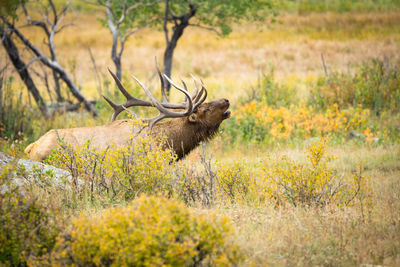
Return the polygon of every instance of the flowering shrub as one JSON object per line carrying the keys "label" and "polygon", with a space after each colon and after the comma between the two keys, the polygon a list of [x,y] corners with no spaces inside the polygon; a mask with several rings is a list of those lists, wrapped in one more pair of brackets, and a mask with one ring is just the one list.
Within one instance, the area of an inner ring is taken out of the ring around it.
{"label": "flowering shrub", "polygon": [[338,105],[334,104],[325,111],[318,111],[314,107],[305,105],[297,106],[282,107],[277,108],[253,101],[243,105],[238,108],[235,113],[236,115],[227,122],[228,126],[226,128],[231,136],[232,141],[239,140],[258,142],[271,143],[277,141],[286,141],[297,138],[302,139],[306,139],[319,136],[333,136],[344,137],[352,130],[356,130],[360,129],[365,130],[369,129],[370,139],[383,133],[378,132],[374,133],[368,128],[370,113],[368,109],[355,108],[351,107],[345,110],[340,110]]}
{"label": "flowering shrub", "polygon": [[216,195],[223,199],[228,199],[232,201],[239,200],[245,198],[253,189],[254,181],[252,177],[245,170],[244,166],[236,162],[232,165],[228,166],[221,163],[217,164],[217,169],[216,174],[218,181],[218,185]]}
{"label": "flowering shrub", "polygon": [[141,196],[126,208],[114,208],[104,211],[101,215],[91,216],[83,215],[73,221],[72,226],[59,240],[54,251],[52,258],[54,265],[95,266],[186,266],[231,266],[237,264],[242,257],[238,247],[229,239],[232,229],[226,218],[219,218],[208,215],[194,215],[183,205],[175,201],[163,198]]}
{"label": "flowering shrub", "polygon": [[175,189],[175,195],[183,200],[186,204],[201,203],[206,206],[214,205],[215,201],[222,202],[236,202],[251,199],[252,192],[254,191],[257,186],[253,176],[246,169],[243,165],[237,162],[227,165],[220,162],[215,163],[211,156],[207,156],[203,145],[203,149],[200,155],[200,161],[203,169],[183,166],[179,166],[176,171],[177,181]]}
{"label": "flowering shrub", "polygon": [[82,147],[73,147],[67,144],[61,142],[59,149],[49,156],[46,163],[66,169],[72,174],[73,180],[73,185],[80,195],[89,195],[93,198],[109,200],[117,199],[124,200],[131,199],[139,193],[161,193],[168,194],[172,189],[172,185],[174,182],[173,169],[175,157],[172,151],[163,147],[164,142],[152,140],[148,135],[131,137],[127,146],[116,147],[112,146],[103,151],[98,151],[91,147],[89,141]]}
{"label": "flowering shrub", "polygon": [[354,199],[360,199],[361,204],[364,200],[368,201],[372,198],[372,193],[367,182],[367,178],[363,175],[361,171],[357,174],[353,174],[350,181],[343,181],[338,178],[333,170],[328,167],[328,162],[334,159],[330,157],[325,157],[326,147],[326,141],[313,141],[307,150],[307,156],[308,162],[304,164],[297,163],[284,158],[279,159],[268,168],[264,168],[265,174],[265,180],[270,181],[266,188],[271,197],[279,203],[287,202],[295,206],[302,205],[318,206],[332,204],[340,206],[354,204]]}

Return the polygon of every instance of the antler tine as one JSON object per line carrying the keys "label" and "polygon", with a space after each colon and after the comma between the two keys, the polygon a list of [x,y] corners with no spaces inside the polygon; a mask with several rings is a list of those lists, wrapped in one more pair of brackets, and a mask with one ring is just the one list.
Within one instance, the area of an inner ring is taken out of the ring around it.
{"label": "antler tine", "polygon": [[184,88],[182,88],[175,84],[168,76],[164,74],[164,76],[168,81],[171,85],[172,85],[177,89],[185,94],[185,95],[188,100],[188,107],[186,113],[188,115],[192,113],[193,111],[193,102],[187,90],[187,88],[186,84],[182,79],[182,81]]}
{"label": "antler tine", "polygon": [[114,110],[114,113],[112,114],[111,121],[114,121],[116,117],[121,111],[119,111],[119,107],[109,99],[103,95],[102,96],[109,104]]}
{"label": "antler tine", "polygon": [[203,85],[202,88],[199,94],[198,93],[198,98],[200,98],[204,91],[204,96],[199,100],[196,98],[194,107],[193,108],[194,110],[198,109],[196,108],[203,103],[207,97],[208,93],[205,87]]}
{"label": "antler tine", "polygon": [[[193,113],[194,107],[192,100],[189,95],[188,92],[186,83],[181,79],[181,81],[184,87],[184,89],[181,88],[177,86],[169,79],[165,76],[172,85],[179,90],[185,93],[185,100],[186,98],[189,102],[188,103],[188,108],[184,115],[183,113],[182,115],[185,116],[186,116],[192,113]],[[147,119],[145,120],[149,122],[149,129],[151,130],[154,125],[159,121],[163,119],[168,117],[168,115],[164,113],[161,112],[161,110],[160,110],[160,114],[153,118]]]}
{"label": "antler tine", "polygon": [[103,95],[103,97],[110,105],[114,110],[114,113],[112,114],[111,121],[114,121],[119,114],[127,108],[133,106],[153,106],[151,102],[139,99],[136,98],[129,94],[123,86],[121,82],[115,74],[108,68],[108,70],[116,83],[118,88],[123,94],[126,98],[127,100],[125,103],[118,105],[114,103],[109,99]]}
{"label": "antler tine", "polygon": [[[108,70],[112,76],[116,83],[120,91],[123,93],[127,100],[127,102],[123,104],[125,107],[136,106],[154,106],[151,102],[139,99],[136,98],[129,94],[122,84],[121,82],[115,74],[108,68]],[[157,65],[156,64],[158,73],[161,81],[161,89],[163,100],[162,105],[167,108],[172,109],[181,109],[186,107],[184,105],[178,104],[169,103],[165,92],[165,82],[161,73]],[[120,106],[119,110],[119,112],[123,111],[124,109]],[[134,79],[137,80],[137,78]]]}
{"label": "antler tine", "polygon": [[[125,110],[127,110],[131,115],[132,113],[125,107],[134,106],[132,105],[128,105],[133,101],[127,101],[125,104],[117,105],[110,100],[110,99],[103,95],[102,95],[103,97],[110,105],[114,110],[114,112],[111,117],[111,121],[114,121],[119,114],[120,113]],[[151,104],[149,103],[150,105],[141,105],[144,106],[151,106]]]}
{"label": "antler tine", "polygon": [[195,99],[197,95],[199,92],[199,90],[196,78],[190,73],[190,75],[194,81],[195,86],[195,90],[193,94],[192,95],[192,99]]}
{"label": "antler tine", "polygon": [[[200,102],[200,103],[204,102],[206,98],[208,93],[206,88],[205,87],[204,83],[202,79],[200,79],[202,88],[202,91],[203,89],[205,93],[205,97],[203,97],[201,101]],[[201,95],[200,95],[196,98],[196,102],[199,100]]]}
{"label": "antler tine", "polygon": [[[185,90],[181,88],[176,88],[181,91],[186,95],[187,95],[189,101],[188,104],[186,111],[182,112],[174,112],[167,109],[163,107],[163,105],[158,102],[147,88],[133,75],[132,74],[132,78],[136,80],[138,84],[142,87],[146,94],[151,100],[153,104],[160,112],[160,114],[155,117],[145,119],[149,124],[149,130],[151,130],[154,125],[159,121],[165,118],[170,118],[183,117],[188,115],[193,112],[193,104],[188,94]],[[185,89],[186,88],[186,84],[184,84]]]}
{"label": "antler tine", "polygon": [[[196,110],[198,106],[204,102],[207,97],[208,93],[206,89],[202,80],[200,78],[202,87],[199,92],[199,89],[197,79],[191,74],[190,74],[192,78],[194,81],[196,89],[195,93],[192,96],[192,98],[195,103],[194,108],[192,109]],[[202,96],[204,92],[204,96],[202,98]]]}
{"label": "antler tine", "polygon": [[[189,93],[189,92],[187,88],[186,84],[182,78],[181,77],[181,81],[184,87],[185,91]],[[191,97],[185,94],[184,104],[185,103],[189,102],[188,101],[188,98]]]}
{"label": "antler tine", "polygon": [[[149,90],[133,75],[132,74],[132,78],[136,80],[136,81],[142,88],[145,92],[147,96],[151,99],[153,106],[157,107],[161,114],[163,114],[167,117],[173,118],[186,116],[192,113],[193,104],[190,98],[189,99],[189,103],[186,111],[182,112],[174,112],[169,110],[156,100]],[[185,94],[188,95],[183,89],[179,88],[176,88],[181,91]],[[164,76],[170,81],[166,76],[165,74]]]}
{"label": "antler tine", "polygon": [[148,119],[144,119],[149,123],[149,127],[148,125],[150,131],[151,131],[154,125],[159,121],[167,117],[167,116],[162,113],[159,114],[159,115],[153,118]]}
{"label": "antler tine", "polygon": [[[190,74],[192,78],[194,81],[196,89],[195,93],[192,96],[193,101],[195,102],[194,109],[195,110],[196,110],[198,106],[204,102],[207,97],[208,93],[206,89],[202,80],[201,81],[202,88],[201,88],[199,92],[197,79],[191,74]],[[204,94],[203,98],[201,98],[203,93],[205,93]]]}
{"label": "antler tine", "polygon": [[132,99],[136,99],[133,96],[128,93],[124,87],[121,82],[118,78],[110,69],[109,67],[108,69],[109,73],[110,73],[117,85],[119,89],[123,94],[126,98],[127,100]]}

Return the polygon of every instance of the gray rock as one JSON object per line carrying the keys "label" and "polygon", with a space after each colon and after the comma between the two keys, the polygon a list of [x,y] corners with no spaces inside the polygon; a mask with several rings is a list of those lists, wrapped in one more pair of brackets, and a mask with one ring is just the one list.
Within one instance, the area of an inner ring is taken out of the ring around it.
{"label": "gray rock", "polygon": [[[7,164],[14,165],[23,166],[28,173],[34,169],[39,170],[43,173],[48,174],[48,179],[52,179],[48,182],[56,183],[54,184],[59,184],[61,181],[70,180],[72,179],[71,175],[68,171],[61,169],[57,168],[53,166],[37,162],[31,160],[21,159],[17,159],[6,154],[0,151],[0,169],[3,170]],[[18,185],[18,184],[23,183],[23,179],[19,177],[15,177],[14,183]],[[32,176],[27,178],[35,179]]]}

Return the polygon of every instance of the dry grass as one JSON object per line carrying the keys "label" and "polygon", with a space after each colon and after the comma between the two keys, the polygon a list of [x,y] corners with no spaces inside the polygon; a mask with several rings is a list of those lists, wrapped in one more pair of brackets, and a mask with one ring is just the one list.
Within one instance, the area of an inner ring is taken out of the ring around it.
{"label": "dry grass", "polygon": [[[392,266],[398,266],[400,262],[400,164],[400,150],[398,145],[389,147],[370,147],[364,148],[347,146],[330,148],[328,154],[339,158],[331,164],[340,177],[355,170],[356,166],[361,162],[366,168],[365,173],[370,179],[370,184],[375,196],[370,207],[361,206],[358,202],[354,207],[340,208],[335,207],[317,208],[308,208],[288,206],[278,206],[273,203],[261,205],[238,204],[234,205],[222,205],[211,210],[227,216],[233,220],[237,230],[236,238],[246,252],[248,256],[242,266],[358,266],[366,264]],[[233,149],[223,156],[217,153],[217,158],[227,163],[239,160],[244,165],[256,171],[266,154],[275,159],[283,154],[296,161],[305,161],[304,149],[291,149],[285,148],[267,152],[242,151]],[[209,212],[208,210],[198,209],[199,213]]]}
{"label": "dry grass", "polygon": [[[305,210],[301,208],[279,208],[267,207],[252,209],[245,207],[239,207],[228,209],[222,211],[234,220],[238,231],[238,238],[243,246],[247,251],[249,257],[245,265],[252,263],[258,266],[317,266],[352,266],[364,264],[383,264],[387,266],[395,266],[399,264],[399,228],[398,223],[399,217],[398,204],[387,207],[384,201],[375,206],[381,211],[375,211],[365,220],[356,208],[340,210],[332,208],[324,210]],[[392,217],[386,217],[389,212]]]}
{"label": "dry grass", "polygon": [[[242,266],[357,266],[370,264],[375,265],[398,266],[400,262],[400,151],[399,145],[387,146],[369,146],[363,147],[346,144],[329,148],[327,154],[338,158],[329,165],[336,171],[338,176],[344,178],[357,169],[358,163],[365,167],[365,174],[370,180],[370,185],[374,193],[374,198],[370,207],[366,208],[357,203],[354,207],[340,208],[335,207],[317,208],[307,208],[288,206],[277,206],[273,203],[261,205],[238,204],[234,205],[223,205],[211,209],[232,219],[237,230],[236,238],[246,252],[248,256]],[[214,157],[228,165],[238,161],[252,171],[253,175],[257,175],[260,166],[265,165],[267,156],[271,158],[278,158],[284,155],[293,160],[300,162],[305,162],[306,158],[303,147],[294,148],[282,147],[267,151],[263,148],[239,146],[222,150],[221,145],[218,141],[207,149]],[[193,164],[198,156],[194,152],[186,160],[189,164]],[[199,213],[209,212],[208,210],[198,209]]]}
{"label": "dry grass", "polygon": [[[276,68],[275,74],[282,79],[303,79],[323,72],[320,56],[324,54],[328,67],[344,71],[351,70],[356,63],[372,58],[386,56],[392,60],[399,60],[400,38],[400,12],[358,14],[350,13],[340,14],[332,13],[302,15],[284,14],[279,17],[280,23],[271,24],[267,22],[258,25],[250,24],[236,25],[233,34],[221,39],[211,32],[195,28],[187,29],[177,48],[174,59],[174,76],[188,78],[188,74],[192,73],[203,78],[210,89],[212,97],[229,96],[235,102],[243,93],[244,89],[255,83],[260,72],[271,64]],[[76,63],[74,77],[81,86],[84,94],[97,98],[98,94],[96,89],[94,76],[87,47],[91,47],[99,68],[105,79],[110,79],[105,67],[113,67],[110,57],[111,36],[106,28],[102,28],[97,19],[103,13],[97,12],[96,16],[81,14],[75,18],[75,26],[68,28],[56,37],[56,48],[59,55],[59,60],[68,70]],[[161,62],[164,44],[163,33],[154,29],[141,31],[128,41],[123,60],[123,69],[126,74],[133,73],[143,80],[148,80],[154,73],[154,59],[155,55]],[[42,36],[36,31],[25,29],[28,36],[38,44],[42,44]],[[158,86],[154,78],[152,85]]]}

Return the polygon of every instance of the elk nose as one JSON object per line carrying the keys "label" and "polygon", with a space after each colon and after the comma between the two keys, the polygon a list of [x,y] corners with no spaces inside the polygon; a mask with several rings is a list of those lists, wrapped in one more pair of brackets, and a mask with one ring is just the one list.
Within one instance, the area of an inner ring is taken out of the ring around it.
{"label": "elk nose", "polygon": [[222,99],[228,104],[229,104],[229,100],[227,99]]}

